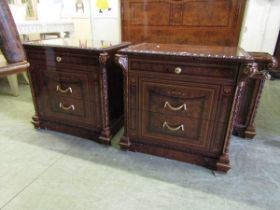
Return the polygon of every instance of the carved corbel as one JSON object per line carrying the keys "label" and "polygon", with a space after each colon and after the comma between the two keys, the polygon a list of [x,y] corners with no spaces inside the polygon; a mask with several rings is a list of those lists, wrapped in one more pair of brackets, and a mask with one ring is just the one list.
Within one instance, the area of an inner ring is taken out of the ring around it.
{"label": "carved corbel", "polygon": [[279,64],[277,58],[273,56],[272,55],[271,61],[268,65],[268,68],[271,69],[277,68]]}
{"label": "carved corbel", "polygon": [[242,67],[241,72],[239,74],[238,83],[240,87],[243,87],[246,80],[246,79],[251,78],[252,78],[257,74],[258,70],[258,64],[256,62],[250,63],[249,63]]}
{"label": "carved corbel", "polygon": [[128,70],[128,59],[126,55],[116,54],[115,57],[115,62],[122,68],[123,72],[123,74],[127,74]]}

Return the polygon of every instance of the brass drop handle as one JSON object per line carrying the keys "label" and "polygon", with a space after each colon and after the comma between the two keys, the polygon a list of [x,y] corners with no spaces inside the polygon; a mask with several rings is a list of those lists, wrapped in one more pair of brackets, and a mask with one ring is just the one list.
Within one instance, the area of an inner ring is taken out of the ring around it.
{"label": "brass drop handle", "polygon": [[184,125],[182,124],[176,127],[172,127],[165,121],[162,126],[162,128],[166,128],[171,131],[177,131],[181,130],[184,131]]}
{"label": "brass drop handle", "polygon": [[60,108],[66,111],[67,111],[71,109],[72,109],[73,112],[75,110],[75,106],[74,105],[66,106],[61,102],[60,101],[59,106]]}
{"label": "brass drop handle", "polygon": [[72,91],[73,92],[71,87],[65,88],[67,89],[62,89],[58,84],[56,89],[58,93],[59,92],[64,94],[68,92],[70,92],[72,95]]}
{"label": "brass drop handle", "polygon": [[185,103],[183,105],[176,107],[172,106],[167,100],[164,105],[164,108],[168,108],[167,107],[172,110],[174,111],[178,111],[182,109],[185,111],[187,111],[187,107]]}
{"label": "brass drop handle", "polygon": [[182,68],[178,67],[176,67],[174,71],[176,74],[180,74],[182,72]]}
{"label": "brass drop handle", "polygon": [[62,58],[58,56],[57,55],[56,60],[57,62],[61,62],[62,60]]}

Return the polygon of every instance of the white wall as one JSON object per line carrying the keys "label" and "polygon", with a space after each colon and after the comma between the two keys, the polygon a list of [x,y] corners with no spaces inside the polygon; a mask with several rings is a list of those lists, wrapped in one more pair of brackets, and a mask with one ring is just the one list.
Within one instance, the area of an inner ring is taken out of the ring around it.
{"label": "white wall", "polygon": [[248,51],[254,51],[267,52],[273,55],[280,27],[280,0],[248,0],[246,10],[244,16],[242,29],[240,37],[239,46]]}
{"label": "white wall", "polygon": [[120,5],[120,1],[118,0],[108,0],[111,10],[110,12],[106,11],[105,10],[103,14],[99,14],[95,4],[96,4],[96,0],[90,0],[92,31],[94,41],[95,40],[104,40],[108,41],[117,42],[121,41],[121,22]]}

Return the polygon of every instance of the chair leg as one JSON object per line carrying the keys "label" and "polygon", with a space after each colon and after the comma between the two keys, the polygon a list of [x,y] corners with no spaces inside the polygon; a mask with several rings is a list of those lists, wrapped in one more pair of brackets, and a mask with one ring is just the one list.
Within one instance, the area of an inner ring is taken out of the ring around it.
{"label": "chair leg", "polygon": [[29,84],[29,80],[27,74],[27,72],[23,72],[22,75],[23,76],[26,83]]}
{"label": "chair leg", "polygon": [[12,92],[12,95],[17,96],[19,95],[19,90],[18,85],[17,74],[8,76],[7,77],[9,84],[10,87]]}

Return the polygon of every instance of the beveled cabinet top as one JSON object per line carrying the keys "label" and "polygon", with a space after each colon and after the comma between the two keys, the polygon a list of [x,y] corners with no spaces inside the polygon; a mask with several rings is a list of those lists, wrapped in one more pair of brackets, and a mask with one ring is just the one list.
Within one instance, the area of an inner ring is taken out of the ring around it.
{"label": "beveled cabinet top", "polygon": [[108,50],[116,48],[123,46],[126,46],[130,43],[126,42],[117,42],[101,40],[80,39],[73,38],[57,38],[55,39],[39,40],[27,42],[22,43],[25,45],[40,46],[60,47],[65,48],[72,48],[81,49],[94,50],[101,51]]}
{"label": "beveled cabinet top", "polygon": [[128,54],[132,53],[151,54],[159,55],[178,56],[198,57],[207,58],[233,59],[248,60],[253,60],[252,56],[241,48],[237,47],[219,46],[188,45],[180,44],[169,44],[149,43],[140,43],[142,44],[133,45],[126,48],[120,50],[120,52],[128,53]]}

